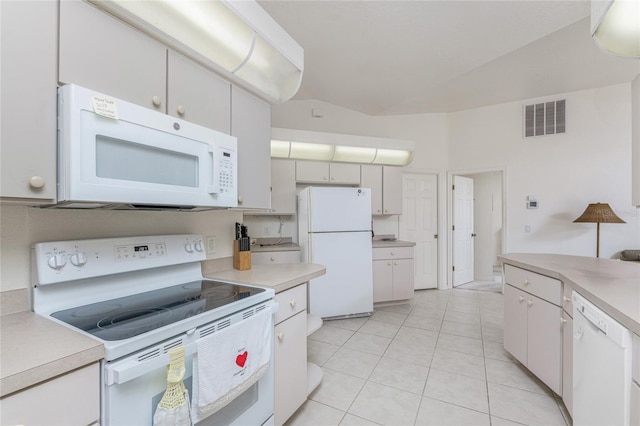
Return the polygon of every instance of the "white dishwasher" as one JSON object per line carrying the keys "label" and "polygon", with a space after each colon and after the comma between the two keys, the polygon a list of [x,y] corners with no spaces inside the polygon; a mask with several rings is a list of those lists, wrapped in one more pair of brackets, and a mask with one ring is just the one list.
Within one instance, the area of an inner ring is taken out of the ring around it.
{"label": "white dishwasher", "polygon": [[573,425],[630,425],[632,372],[632,335],[630,331],[575,292],[572,293],[573,310]]}

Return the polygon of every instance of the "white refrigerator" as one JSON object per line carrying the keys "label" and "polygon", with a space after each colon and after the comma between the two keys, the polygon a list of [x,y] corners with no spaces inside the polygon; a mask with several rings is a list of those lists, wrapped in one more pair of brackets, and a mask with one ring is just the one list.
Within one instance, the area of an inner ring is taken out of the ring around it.
{"label": "white refrigerator", "polygon": [[309,313],[324,318],[339,318],[369,315],[373,310],[371,209],[371,190],[367,188],[355,188],[307,187],[300,192],[298,198],[298,230],[303,262],[319,264],[326,266],[326,274],[309,282]]}

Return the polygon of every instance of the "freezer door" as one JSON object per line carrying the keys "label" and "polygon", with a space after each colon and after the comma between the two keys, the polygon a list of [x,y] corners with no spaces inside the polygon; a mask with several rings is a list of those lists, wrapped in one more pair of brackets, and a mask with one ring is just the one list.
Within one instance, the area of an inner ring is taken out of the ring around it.
{"label": "freezer door", "polygon": [[353,188],[309,187],[309,208],[310,232],[331,232],[371,230],[371,188]]}
{"label": "freezer door", "polygon": [[372,256],[371,237],[370,232],[363,232],[329,233],[310,234],[311,262],[326,266],[326,274],[309,282],[309,309],[311,314],[325,318],[373,312]]}

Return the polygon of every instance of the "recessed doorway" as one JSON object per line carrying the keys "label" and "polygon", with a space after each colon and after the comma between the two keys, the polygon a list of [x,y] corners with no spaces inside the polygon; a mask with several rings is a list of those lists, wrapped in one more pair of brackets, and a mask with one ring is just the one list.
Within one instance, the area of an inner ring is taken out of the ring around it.
{"label": "recessed doorway", "polygon": [[505,171],[501,169],[496,170],[453,172],[449,173],[450,209],[449,219],[451,224],[449,228],[450,236],[450,282],[454,288],[470,288],[494,291],[501,289],[501,269],[498,262],[498,256],[504,253],[505,245],[505,220],[506,216],[505,189]]}

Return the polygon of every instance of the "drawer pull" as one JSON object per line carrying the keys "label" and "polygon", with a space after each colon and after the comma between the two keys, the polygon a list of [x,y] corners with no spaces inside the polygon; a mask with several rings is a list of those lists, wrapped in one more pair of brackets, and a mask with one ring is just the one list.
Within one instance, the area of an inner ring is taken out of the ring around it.
{"label": "drawer pull", "polygon": [[284,334],[285,333],[281,332],[277,334],[278,339],[281,341],[284,339]]}
{"label": "drawer pull", "polygon": [[519,296],[519,302],[523,302],[525,299],[523,296]]}
{"label": "drawer pull", "polygon": [[394,252],[390,252],[390,255],[393,256],[394,254]]}
{"label": "drawer pull", "polygon": [[272,262],[276,260],[275,259],[274,257],[270,257],[270,259]]}
{"label": "drawer pull", "polygon": [[564,302],[569,302],[572,300],[568,297],[564,296],[563,299]]}
{"label": "drawer pull", "polygon": [[524,280],[524,285],[526,285],[530,284],[530,281],[527,279]]}
{"label": "drawer pull", "polygon": [[564,324],[568,322],[565,318],[560,318],[561,325],[562,324]]}
{"label": "drawer pull", "polygon": [[532,306],[533,304],[534,303],[530,300],[527,302],[528,306]]}
{"label": "drawer pull", "polygon": [[294,308],[296,304],[296,303],[295,299],[291,299],[289,303],[292,308]]}

